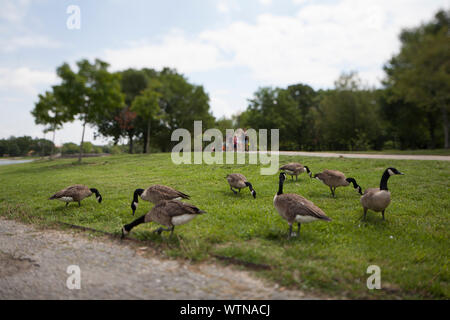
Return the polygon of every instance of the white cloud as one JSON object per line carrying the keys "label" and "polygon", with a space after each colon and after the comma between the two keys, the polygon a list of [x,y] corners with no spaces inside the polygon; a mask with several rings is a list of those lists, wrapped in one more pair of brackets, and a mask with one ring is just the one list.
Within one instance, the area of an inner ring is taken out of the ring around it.
{"label": "white cloud", "polygon": [[272,0],[259,0],[260,4],[265,5],[263,6],[267,6],[271,4],[272,2]]}
{"label": "white cloud", "polygon": [[0,17],[0,21],[5,21],[9,23],[18,23],[22,22],[23,18],[26,16],[30,2],[29,0],[2,0],[1,4]]}
{"label": "white cloud", "polygon": [[219,0],[217,3],[217,9],[220,13],[227,14],[233,11],[240,11],[240,7],[238,1],[234,0]]}
{"label": "white cloud", "polygon": [[105,60],[111,64],[112,68],[117,70],[132,67],[146,67],[161,68],[165,66],[176,68],[181,72],[185,73],[211,70],[226,65],[226,62],[220,59],[221,54],[219,48],[210,44],[206,43],[198,38],[189,38],[183,32],[175,30],[163,37],[162,41],[158,43],[140,42],[127,48],[114,50],[109,49],[104,52]]}
{"label": "white cloud", "polygon": [[22,92],[27,95],[31,95],[36,96],[40,88],[48,87],[52,84],[56,83],[57,77],[55,73],[51,72],[35,70],[30,69],[26,67],[22,67],[13,69],[9,68],[0,68],[0,87],[4,90],[17,90]]}
{"label": "white cloud", "polygon": [[25,36],[21,36],[13,37],[7,40],[5,39],[0,39],[0,51],[8,52],[12,52],[22,48],[57,48],[62,46],[59,42],[52,40],[45,36],[41,35],[27,35]]}

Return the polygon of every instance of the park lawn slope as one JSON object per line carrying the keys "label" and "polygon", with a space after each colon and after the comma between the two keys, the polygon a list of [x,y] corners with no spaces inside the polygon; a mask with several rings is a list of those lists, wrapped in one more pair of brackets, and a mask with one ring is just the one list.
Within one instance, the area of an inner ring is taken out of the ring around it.
{"label": "park lawn slope", "polygon": [[[286,180],[284,192],[301,194],[323,209],[334,220],[303,225],[300,237],[287,240],[288,225],[273,208],[273,197],[278,187],[278,176],[260,176],[260,165],[205,165],[174,165],[169,154],[147,155],[127,155],[85,159],[81,165],[75,164],[73,159],[49,161],[36,161],[32,163],[0,166],[0,214],[6,217],[51,225],[55,222],[64,222],[108,232],[119,235],[122,226],[147,212],[153,205],[141,200],[136,215],[132,217],[130,206],[134,190],[158,183],[171,186],[192,196],[190,202],[208,212],[188,224],[175,229],[176,237],[169,239],[166,233],[161,237],[151,231],[157,228],[155,224],[140,225],[131,232],[131,237],[150,242],[167,256],[198,261],[207,261],[219,257],[263,267],[254,271],[257,275],[274,281],[283,286],[302,289],[327,296],[371,299],[402,298],[450,299],[449,247],[450,183],[450,162],[439,161],[345,159],[281,156],[280,165],[295,160],[309,166],[313,173],[327,169],[339,169],[349,177],[354,177],[363,188],[379,186],[380,178],[385,168],[393,166],[406,174],[390,178],[388,185],[392,195],[392,202],[386,212],[386,221],[382,221],[380,213],[369,212],[367,222],[361,221],[362,211],[357,192],[351,187],[337,189],[337,198],[333,199],[327,186],[302,174],[297,181]],[[79,183],[100,190],[104,201],[99,205],[93,196],[84,200],[81,207],[73,203],[66,208],[63,202],[47,200],[53,193],[69,185]],[[258,192],[255,200],[246,188],[238,195],[232,194],[225,179],[226,174],[238,171],[245,175]],[[371,264],[381,267],[381,290],[367,290],[367,269]]]}

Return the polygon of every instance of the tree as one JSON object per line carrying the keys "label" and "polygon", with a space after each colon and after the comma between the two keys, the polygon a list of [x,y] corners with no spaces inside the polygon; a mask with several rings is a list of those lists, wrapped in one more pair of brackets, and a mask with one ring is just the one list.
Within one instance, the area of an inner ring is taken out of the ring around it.
{"label": "tree", "polygon": [[159,82],[153,82],[152,86],[145,90],[140,95],[135,98],[132,104],[131,110],[135,112],[139,116],[147,120],[146,142],[144,146],[144,153],[150,153],[150,140],[151,122],[156,119],[157,116],[160,111],[159,105],[159,101],[161,94],[155,90],[161,86]]}
{"label": "tree", "polygon": [[387,76],[385,83],[386,87],[391,90],[397,99],[416,105],[424,110],[429,123],[429,130],[432,143],[431,147],[435,147],[436,141],[435,137],[436,119],[441,118],[444,136],[444,147],[449,148],[448,116],[450,100],[450,54],[448,37],[450,21],[450,11],[439,11],[431,22],[412,29],[403,30],[400,36],[402,46],[399,54],[393,57],[384,67]]}
{"label": "tree", "polygon": [[66,106],[60,104],[57,100],[52,92],[46,91],[44,95],[39,94],[39,101],[35,104],[35,108],[31,112],[35,119],[36,124],[46,125],[48,126],[44,129],[44,133],[53,132],[53,139],[52,137],[53,146],[51,150],[52,156],[54,153],[55,134],[57,130],[61,129],[64,123],[73,120],[73,116]]}
{"label": "tree", "polygon": [[57,74],[62,80],[61,84],[53,87],[54,94],[58,102],[70,110],[69,113],[82,122],[83,126],[78,162],[81,162],[83,151],[83,144],[86,124],[90,124],[94,125],[109,112],[107,111],[123,105],[123,96],[120,90],[120,76],[117,74],[112,74],[107,71],[108,64],[98,59],[92,64],[86,59],[77,62],[78,72],[73,72],[67,62],[57,69]]}
{"label": "tree", "polygon": [[296,150],[299,146],[297,136],[297,130],[301,123],[301,115],[297,108],[296,102],[292,97],[287,90],[276,88],[261,88],[254,93],[254,98],[249,100],[249,105],[246,111],[241,114],[238,122],[240,127],[246,127],[256,129],[280,129],[280,148],[287,150]]}
{"label": "tree", "polygon": [[363,88],[361,81],[355,72],[347,74],[343,74],[335,83],[336,88],[323,93],[316,116],[316,122],[320,129],[323,138],[328,149],[339,150],[365,150],[371,148],[378,149],[382,147],[382,134],[379,122],[379,114],[377,101],[374,92],[366,88]]}

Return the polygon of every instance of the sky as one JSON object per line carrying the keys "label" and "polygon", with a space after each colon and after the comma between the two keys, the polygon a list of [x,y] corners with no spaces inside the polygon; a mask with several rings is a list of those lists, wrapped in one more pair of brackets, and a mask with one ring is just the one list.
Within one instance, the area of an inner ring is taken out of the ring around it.
{"label": "sky", "polygon": [[[215,117],[230,116],[246,109],[248,100],[258,88],[266,86],[281,87],[297,83],[305,83],[316,89],[332,88],[336,79],[344,72],[356,71],[367,84],[376,87],[384,77],[383,66],[400,48],[398,36],[402,29],[414,27],[430,20],[439,9],[450,9],[450,0],[382,0],[372,1],[350,0],[171,0],[160,1],[146,0],[104,0],[100,1],[78,0],[0,0],[0,138],[26,135],[51,139],[51,133],[44,135],[42,126],[36,125],[30,113],[38,99],[38,95],[58,83],[55,69],[65,62],[75,67],[75,62],[83,58],[91,59],[100,58],[110,64],[110,71],[147,67],[159,70],[165,67],[175,68],[194,84],[202,85],[209,96],[212,113]],[[81,141],[81,124],[75,120],[56,133],[56,144]],[[68,28],[67,22],[73,12],[68,12],[68,8],[75,4],[80,10],[80,29]],[[85,140],[98,144],[107,143],[105,139],[94,140],[95,128],[87,128]]]}

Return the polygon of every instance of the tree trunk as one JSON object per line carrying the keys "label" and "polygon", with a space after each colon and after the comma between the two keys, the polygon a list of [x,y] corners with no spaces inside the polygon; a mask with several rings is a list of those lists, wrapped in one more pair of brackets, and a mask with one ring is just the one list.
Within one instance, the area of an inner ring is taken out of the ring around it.
{"label": "tree trunk", "polygon": [[82,137],[80,147],[80,151],[78,161],[80,164],[82,160],[83,148],[84,138],[86,122],[83,123]]}
{"label": "tree trunk", "polygon": [[54,157],[55,151],[55,137],[56,129],[54,129],[53,131],[52,144],[53,142],[51,153],[50,159],[52,159],[53,155]]}
{"label": "tree trunk", "polygon": [[147,153],[149,154],[150,152],[150,136],[151,122],[151,118],[149,118],[148,121],[147,131],[146,152]]}
{"label": "tree trunk", "polygon": [[133,134],[130,130],[128,133],[129,139],[129,153],[132,154],[133,154]]}
{"label": "tree trunk", "polygon": [[445,105],[444,105],[440,108],[442,108],[443,126],[444,132],[444,148],[447,149],[449,148],[449,140],[448,121],[448,116],[447,109]]}
{"label": "tree trunk", "polygon": [[435,120],[433,114],[429,112],[427,115],[428,120],[429,130],[431,142],[429,147],[432,149],[436,148],[435,147]]}

